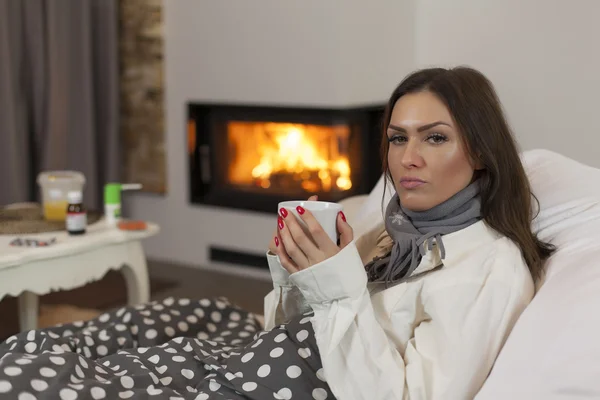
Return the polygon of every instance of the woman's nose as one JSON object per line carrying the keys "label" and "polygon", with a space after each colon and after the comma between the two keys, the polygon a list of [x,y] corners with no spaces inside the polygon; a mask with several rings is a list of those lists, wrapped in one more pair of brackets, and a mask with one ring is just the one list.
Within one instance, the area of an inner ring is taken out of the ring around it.
{"label": "woman's nose", "polygon": [[406,168],[420,167],[423,163],[423,160],[420,154],[419,146],[417,141],[413,140],[407,143],[404,148],[404,152],[402,156],[402,165]]}

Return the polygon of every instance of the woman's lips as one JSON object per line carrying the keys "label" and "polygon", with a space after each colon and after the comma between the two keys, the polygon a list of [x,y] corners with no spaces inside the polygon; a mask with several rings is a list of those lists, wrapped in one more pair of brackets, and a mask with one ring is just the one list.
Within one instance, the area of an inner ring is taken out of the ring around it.
{"label": "woman's lips", "polygon": [[403,188],[408,189],[414,189],[419,187],[425,184],[425,182],[421,180],[417,179],[400,179],[400,184]]}

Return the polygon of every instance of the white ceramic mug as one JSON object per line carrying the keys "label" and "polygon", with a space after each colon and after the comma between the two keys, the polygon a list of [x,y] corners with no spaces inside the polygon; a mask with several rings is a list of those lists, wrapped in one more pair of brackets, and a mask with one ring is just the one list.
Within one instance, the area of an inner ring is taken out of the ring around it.
{"label": "white ceramic mug", "polygon": [[326,233],[334,243],[337,243],[338,234],[337,233],[337,215],[343,208],[342,206],[336,203],[317,201],[286,201],[278,204],[278,211],[282,208],[286,209],[298,219],[306,229],[306,225],[297,212],[296,207],[300,206],[309,211],[313,214],[315,218],[321,225]]}

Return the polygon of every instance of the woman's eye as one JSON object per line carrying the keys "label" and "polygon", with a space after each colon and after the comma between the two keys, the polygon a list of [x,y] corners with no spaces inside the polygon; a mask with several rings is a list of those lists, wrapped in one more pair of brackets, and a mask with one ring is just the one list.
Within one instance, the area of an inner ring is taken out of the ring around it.
{"label": "woman's eye", "polygon": [[388,137],[388,141],[391,143],[396,144],[401,144],[405,142],[406,142],[406,137],[399,135],[392,135],[394,136]]}
{"label": "woman's eye", "polygon": [[446,136],[438,133],[433,133],[427,137],[427,139],[430,143],[437,144],[441,144],[447,141],[448,140]]}

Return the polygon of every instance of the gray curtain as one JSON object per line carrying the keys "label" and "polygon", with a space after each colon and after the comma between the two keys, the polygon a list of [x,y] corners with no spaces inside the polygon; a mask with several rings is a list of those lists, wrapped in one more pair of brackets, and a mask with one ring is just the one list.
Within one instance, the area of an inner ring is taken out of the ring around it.
{"label": "gray curtain", "polygon": [[37,199],[36,175],[41,171],[70,169],[82,172],[86,177],[85,201],[90,208],[101,208],[102,185],[108,181],[118,181],[120,170],[118,104],[118,21],[117,0],[0,0],[0,205]]}

